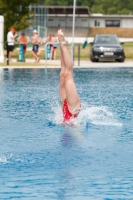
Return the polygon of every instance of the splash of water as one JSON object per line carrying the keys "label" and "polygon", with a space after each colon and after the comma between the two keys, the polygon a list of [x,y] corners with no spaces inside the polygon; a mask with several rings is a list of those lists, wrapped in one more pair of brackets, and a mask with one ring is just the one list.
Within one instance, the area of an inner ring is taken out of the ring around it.
{"label": "splash of water", "polygon": [[118,120],[116,114],[111,111],[110,110],[108,107],[102,106],[96,106],[82,105],[82,109],[79,116],[78,120],[80,124],[85,125],[88,123],[94,124],[95,125],[112,126],[122,126],[122,125]]}
{"label": "splash of water", "polygon": [[12,156],[12,154],[8,154],[6,155],[0,155],[0,163],[6,164],[8,161]]}
{"label": "splash of water", "polygon": [[[116,114],[111,111],[108,107],[102,106],[95,106],[87,105],[86,103],[82,103],[82,108],[77,118],[73,118],[68,121],[67,124],[73,125],[86,127],[87,125],[91,123],[91,124],[103,126],[122,126],[122,125],[118,120]],[[63,118],[62,109],[60,104],[56,102],[54,105],[51,105],[52,110],[54,114],[53,115],[52,117],[49,117],[49,120],[53,123],[58,125],[63,123]]]}

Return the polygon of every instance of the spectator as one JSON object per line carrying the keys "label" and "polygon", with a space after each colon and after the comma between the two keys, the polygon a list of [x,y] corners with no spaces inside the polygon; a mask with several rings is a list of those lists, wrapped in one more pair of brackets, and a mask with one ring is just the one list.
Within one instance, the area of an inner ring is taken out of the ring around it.
{"label": "spectator", "polygon": [[34,56],[35,60],[35,62],[39,62],[40,59],[39,58],[38,52],[39,48],[39,41],[38,34],[37,30],[33,30],[32,34],[33,32],[33,35],[31,39],[32,45],[33,43],[32,55]]}
{"label": "spectator", "polygon": [[18,38],[18,42],[19,44],[23,44],[24,52],[24,57],[25,59],[25,54],[27,46],[28,40],[25,34],[26,33],[22,33],[20,37]]}
{"label": "spectator", "polygon": [[9,59],[10,60],[12,56],[14,48],[15,40],[16,36],[17,38],[17,33],[14,33],[17,31],[13,28],[11,28],[7,35],[7,53],[8,51],[7,59]]}
{"label": "spectator", "polygon": [[[57,45],[55,44],[50,44],[50,60],[56,59],[56,51]],[[44,43],[51,42],[52,43],[56,43],[57,41],[57,39],[54,34],[49,34],[49,37],[46,39],[44,39]]]}
{"label": "spectator", "polygon": [[41,54],[41,50],[40,45],[42,44],[42,40],[40,36],[38,34],[38,44],[39,46],[37,54],[39,56]]}
{"label": "spectator", "polygon": [[[55,61],[56,57],[56,52],[57,44],[53,44],[53,46],[51,54],[51,59],[54,59]],[[53,35],[51,41],[55,43],[57,43],[58,40],[57,39],[53,33]]]}

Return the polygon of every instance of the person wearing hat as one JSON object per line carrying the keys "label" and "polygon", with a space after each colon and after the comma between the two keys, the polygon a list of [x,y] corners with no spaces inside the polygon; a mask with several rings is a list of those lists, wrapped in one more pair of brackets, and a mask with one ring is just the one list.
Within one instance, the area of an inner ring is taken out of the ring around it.
{"label": "person wearing hat", "polygon": [[39,38],[37,30],[33,30],[32,34],[33,33],[32,39],[31,37],[31,41],[33,45],[32,52],[33,57],[34,55],[35,61],[35,62],[39,62],[39,60],[40,60],[38,55],[39,45]]}
{"label": "person wearing hat", "polygon": [[7,34],[7,41],[8,55],[8,59],[11,59],[13,53],[15,41],[16,36],[17,38],[17,33],[14,33],[17,31],[13,28],[11,28],[9,32]]}

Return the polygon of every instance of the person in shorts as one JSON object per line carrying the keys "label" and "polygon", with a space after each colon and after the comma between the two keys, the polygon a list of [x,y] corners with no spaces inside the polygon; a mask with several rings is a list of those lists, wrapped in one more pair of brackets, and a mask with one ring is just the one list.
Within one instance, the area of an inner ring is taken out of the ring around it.
{"label": "person in shorts", "polygon": [[35,62],[39,62],[40,59],[39,58],[38,52],[39,48],[39,39],[37,30],[33,30],[32,34],[33,33],[32,39],[31,37],[31,41],[33,45],[32,52],[33,57],[34,55],[35,61]]}
{"label": "person in shorts", "polygon": [[56,52],[57,46],[56,42],[57,44],[57,39],[53,33],[51,40],[51,42],[56,43],[52,45],[51,52],[51,60],[55,60],[56,58]]}
{"label": "person in shorts", "polygon": [[17,37],[17,33],[14,33],[17,31],[13,28],[11,28],[9,32],[7,34],[7,49],[8,53],[7,57],[9,57],[6,59],[11,59],[13,52],[14,49],[15,39]]}

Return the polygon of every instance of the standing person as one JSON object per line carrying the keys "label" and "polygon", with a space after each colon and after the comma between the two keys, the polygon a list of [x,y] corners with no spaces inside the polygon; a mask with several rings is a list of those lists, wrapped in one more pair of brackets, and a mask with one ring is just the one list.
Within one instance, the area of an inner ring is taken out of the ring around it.
{"label": "standing person", "polygon": [[23,44],[24,56],[24,60],[25,58],[25,54],[27,46],[28,40],[25,34],[26,33],[22,33],[20,37],[18,38],[18,42],[19,44]]}
{"label": "standing person", "polygon": [[[56,52],[57,44],[53,44],[52,46],[51,53],[51,59],[54,60],[56,59]],[[51,42],[57,43],[57,39],[53,33],[51,40]]]}
{"label": "standing person", "polygon": [[38,34],[38,44],[39,46],[37,54],[39,56],[41,54],[41,50],[40,45],[42,44],[42,40],[40,36]]}
{"label": "standing person", "polygon": [[15,40],[16,36],[17,38],[17,33],[14,33],[17,31],[13,28],[11,28],[7,35],[7,53],[8,51],[7,55],[8,53],[7,58],[8,59],[10,60],[12,56],[14,48]]}
{"label": "standing person", "polygon": [[76,86],[74,82],[73,75],[73,64],[70,57],[68,50],[66,46],[67,43],[65,39],[64,40],[64,35],[61,29],[59,30],[58,31],[58,39],[60,44],[61,62],[60,82],[59,90],[62,107],[63,115],[64,122],[67,122],[69,119],[77,117],[79,113],[81,106],[80,100],[77,91]]}
{"label": "standing person", "polygon": [[37,30],[33,30],[32,34],[33,33],[32,39],[31,37],[31,41],[33,45],[32,52],[33,57],[34,55],[35,61],[35,62],[39,62],[39,60],[40,60],[38,55],[37,52],[38,54],[39,45],[38,34]]}

